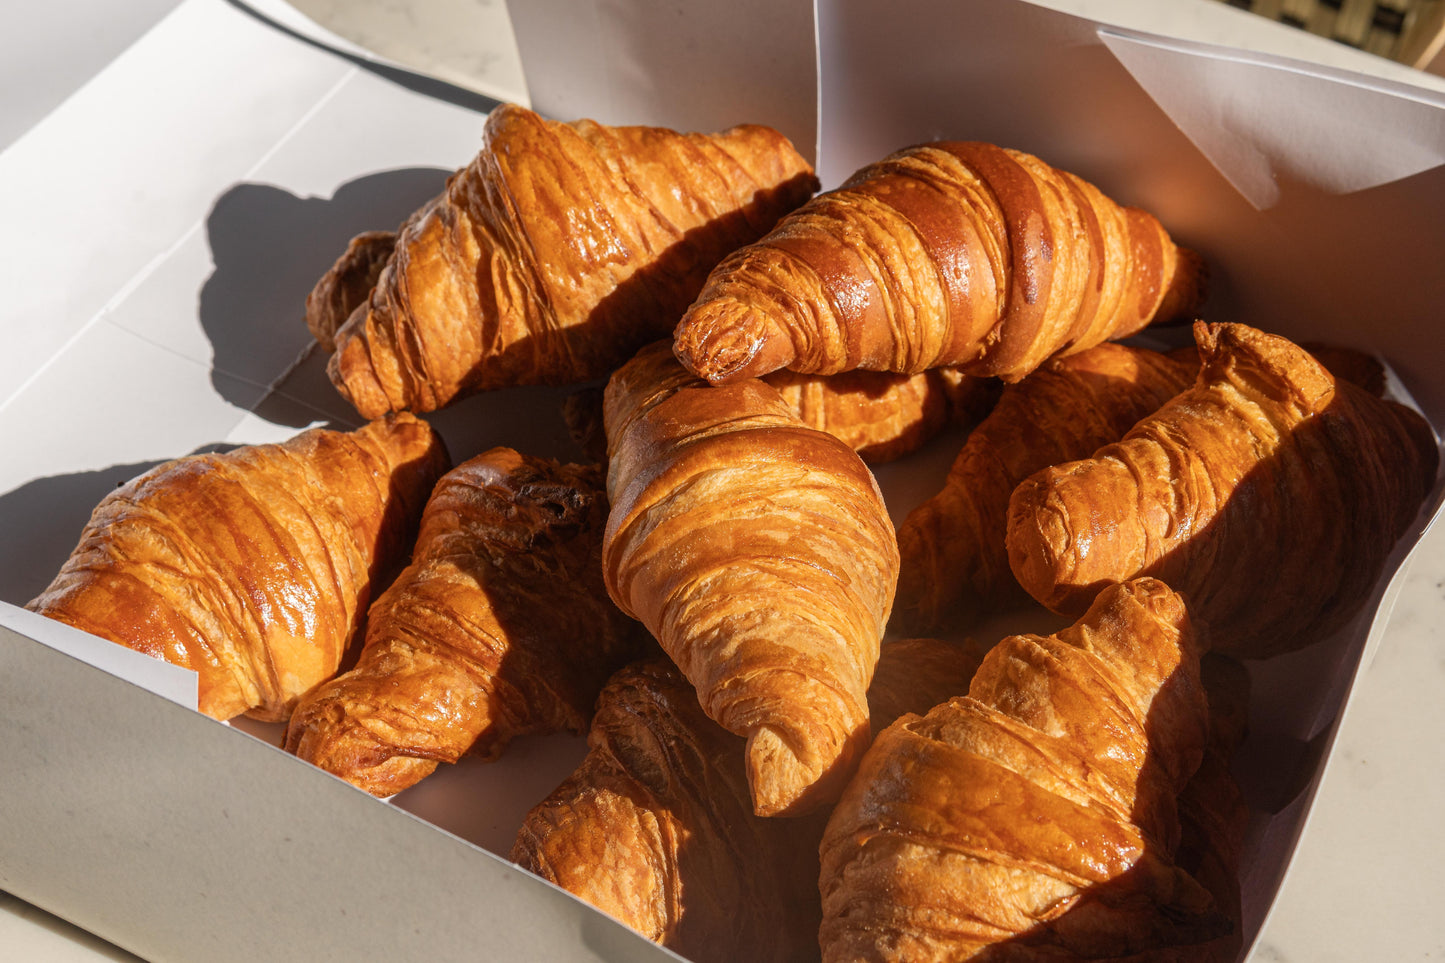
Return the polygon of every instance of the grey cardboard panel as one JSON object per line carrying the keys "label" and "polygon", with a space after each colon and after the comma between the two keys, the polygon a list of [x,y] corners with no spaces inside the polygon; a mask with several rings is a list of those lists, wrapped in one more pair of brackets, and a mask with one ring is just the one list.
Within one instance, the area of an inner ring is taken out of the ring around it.
{"label": "grey cardboard panel", "polygon": [[252,737],[115,679],[104,672],[0,626],[0,758],[6,761],[0,790],[0,886],[151,961],[397,960],[639,961],[677,959],[641,936],[527,873]]}

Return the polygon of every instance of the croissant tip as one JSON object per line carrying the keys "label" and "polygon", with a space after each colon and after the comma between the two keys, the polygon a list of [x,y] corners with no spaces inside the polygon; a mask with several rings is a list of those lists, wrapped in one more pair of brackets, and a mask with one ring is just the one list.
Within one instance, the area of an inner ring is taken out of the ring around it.
{"label": "croissant tip", "polygon": [[795,358],[791,342],[779,332],[777,325],[763,313],[729,298],[698,302],[684,317],[674,333],[674,353],[680,363],[691,372],[715,385],[729,384],[746,379],[759,377],[787,366]]}
{"label": "croissant tip", "polygon": [[376,420],[399,409],[390,403],[372,365],[368,345],[364,333],[355,333],[348,337],[341,337],[327,363],[327,375],[341,396],[357,410],[358,414],[369,421]]}
{"label": "croissant tip", "polygon": [[815,757],[811,762],[799,754],[799,748],[789,744],[785,732],[766,723],[749,732],[747,744],[747,773],[755,814],[760,817],[794,817],[807,815],[837,801],[872,738],[865,714],[862,725],[843,737],[841,744],[834,746],[830,756],[825,753],[806,753]]}
{"label": "croissant tip", "polygon": [[811,798],[812,774],[787,744],[783,734],[772,726],[757,727],[749,736],[747,746],[747,773],[753,801],[755,816],[764,817],[799,815],[815,807],[820,802]]}
{"label": "croissant tip", "polygon": [[1177,261],[1170,292],[1176,296],[1173,304],[1166,306],[1172,317],[1188,316],[1198,311],[1206,299],[1211,279],[1210,265],[1201,254],[1193,249],[1181,247],[1177,249]]}

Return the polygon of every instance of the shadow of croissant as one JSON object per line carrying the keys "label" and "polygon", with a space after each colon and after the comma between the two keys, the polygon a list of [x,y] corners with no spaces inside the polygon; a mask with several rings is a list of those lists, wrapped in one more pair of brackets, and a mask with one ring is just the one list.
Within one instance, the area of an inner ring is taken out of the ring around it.
{"label": "shadow of croissant", "polygon": [[[288,371],[314,340],[305,322],[306,297],[355,235],[371,230],[391,230],[442,190],[451,171],[418,167],[374,174],[345,183],[329,198],[301,198],[271,185],[239,183],[216,200],[206,222],[214,269],[199,293],[199,320],[213,350],[213,387],[220,396],[244,409],[255,402],[255,387],[271,385],[280,373]],[[316,414],[298,410],[287,416],[294,428],[308,423]],[[314,391],[335,395],[334,389],[322,382]],[[313,369],[318,378],[324,373],[324,365]]]}

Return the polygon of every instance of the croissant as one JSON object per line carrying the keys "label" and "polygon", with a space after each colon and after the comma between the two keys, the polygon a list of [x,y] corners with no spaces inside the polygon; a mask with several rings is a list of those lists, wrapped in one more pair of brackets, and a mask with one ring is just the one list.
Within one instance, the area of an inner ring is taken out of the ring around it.
{"label": "croissant", "polygon": [[905,149],[859,171],[838,189],[818,196],[782,220],[772,232],[721,262],[674,331],[675,351],[685,367],[716,385],[782,368],[824,374],[859,368],[909,373],[940,366],[960,366],[965,373],[1016,381],[1052,355],[1074,352],[1136,332],[1152,322],[1187,315],[1202,302],[1205,270],[1197,253],[1176,246],[1156,219],[1142,210],[1118,206],[1090,184],[1024,153],[977,142],[939,142]]}
{"label": "croissant", "polygon": [[1050,361],[1019,382],[1005,387],[996,406],[969,436],[952,465],[942,489],[908,514],[898,530],[901,564],[893,625],[910,632],[960,625],[1027,599],[1011,573],[1004,541],[1009,498],[1018,483],[1043,467],[1087,457],[1104,445],[1114,441],[1189,385],[1197,367],[1148,350],[1106,342],[1077,354]]}
{"label": "croissant", "polygon": [[346,250],[307,296],[305,317],[309,330],[327,353],[335,351],[335,334],[357,308],[365,304],[385,265],[390,259],[395,248],[398,234],[392,231],[370,231],[356,236],[350,241]]}
{"label": "croissant", "polygon": [[528,814],[509,856],[512,860],[696,963],[747,961],[791,962],[818,958],[817,844],[823,830],[820,816],[789,820],[759,818],[753,814],[741,740],[704,715],[691,685],[667,658],[639,662],[618,672],[602,691],[589,735],[589,752],[578,770]]}
{"label": "croissant", "polygon": [[776,390],[755,379],[721,389],[701,384],[680,367],[663,341],[647,348],[610,378],[605,395],[605,418],[610,454],[608,489],[612,505],[602,552],[607,589],[622,609],[643,622],[696,688],[704,711],[726,729],[747,738],[747,773],[759,815],[796,815],[832,800],[869,741],[866,693],[893,598],[898,562],[894,532],[875,480],[857,455],[831,435],[805,427],[788,409]]}
{"label": "croissant", "polygon": [[1194,328],[1203,364],[1196,384],[1093,457],[1048,468],[1021,483],[1010,500],[1006,541],[1011,568],[1024,588],[1046,607],[1066,615],[1081,609],[1102,585],[1149,573],[1187,596],[1194,614],[1208,623],[1215,648],[1244,658],[1264,658],[1304,646],[1342,624],[1365,601],[1396,541],[1413,519],[1433,483],[1439,455],[1429,426],[1416,412],[1335,378],[1309,354],[1287,340],[1240,324],[1199,325]]}
{"label": "croissant", "polygon": [[532,732],[585,731],[597,694],[610,674],[640,652],[641,633],[611,602],[601,581],[600,546],[607,511],[601,471],[594,466],[565,465],[498,447],[465,462],[442,477],[427,504],[411,563],[370,609],[365,645],[356,666],[305,696],[291,718],[285,743],[289,751],[376,795],[388,796],[418,782],[442,763],[455,763],[465,752],[494,759],[514,736]]}
{"label": "croissant", "polygon": [[[525,384],[565,384],[603,377],[644,344],[667,335],[722,255],[768,231],[782,214],[802,203],[819,186],[810,167],[780,133],[754,124],[706,136],[645,127],[606,127],[592,122],[556,123],[512,104],[494,109],[486,122],[483,148],[474,160],[450,179],[444,194],[405,223],[369,297],[338,330],[327,372],[337,389],[367,418],[399,408],[429,412],[476,391]],[[318,310],[329,301],[323,290],[313,297]],[[335,287],[337,279],[327,276],[318,287]],[[353,266],[344,255],[339,269],[346,274]],[[323,331],[326,323],[317,318],[307,324]]]}
{"label": "croissant", "polygon": [[[950,369],[935,369],[915,375],[859,371],[830,376],[803,375],[781,369],[760,379],[777,389],[792,412],[806,425],[834,435],[857,452],[868,465],[895,461],[923,446],[950,423],[974,423],[995,399],[997,381],[962,376]],[[606,461],[606,442],[601,413],[601,390],[587,387],[568,395],[562,409],[570,434],[581,449],[597,461]]]}
{"label": "croissant", "polygon": [[923,716],[905,715],[878,736],[830,817],[821,846],[822,945],[824,961],[911,961],[1017,958],[1059,960],[1122,956],[1167,945],[1200,943],[1220,937],[1230,924],[1207,890],[1171,861],[1180,836],[1175,800],[1201,762],[1209,715],[1199,676],[1199,643],[1181,598],[1156,579],[1106,587],[1080,622],[1052,636],[1009,636],[985,657],[966,696],[942,704]]}
{"label": "croissant", "polygon": [[284,443],[241,447],[225,453],[191,455],[160,465],[106,496],[96,507],[77,547],[47,589],[27,605],[36,612],[141,652],[197,671],[199,711],[223,721],[244,713],[264,721],[284,720],[301,694],[333,675],[352,643],[373,592],[403,564],[429,491],[449,463],[443,444],[426,423],[403,413],[348,432],[312,429]]}
{"label": "croissant", "polygon": [[922,447],[953,420],[966,418],[968,412],[987,402],[994,383],[986,379],[950,376],[949,369],[935,369],[912,375],[857,370],[826,376],[800,374],[785,370],[770,373],[761,379],[776,389],[804,423],[838,437],[870,465],[892,462]]}

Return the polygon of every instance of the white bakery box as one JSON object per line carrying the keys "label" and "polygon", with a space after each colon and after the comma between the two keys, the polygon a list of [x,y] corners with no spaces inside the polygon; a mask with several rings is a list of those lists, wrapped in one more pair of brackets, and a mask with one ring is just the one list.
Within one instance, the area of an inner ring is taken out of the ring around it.
{"label": "white bakery box", "polygon": [[[462,764],[388,801],[379,801],[275,749],[275,729],[218,723],[195,713],[193,676],[38,618],[19,607],[48,583],[103,493],[154,463],[211,446],[277,440],[315,423],[355,424],[355,415],[331,388],[300,317],[303,296],[354,232],[394,226],[474,154],[489,98],[376,62],[304,20],[281,1],[189,0],[0,159],[0,887],[151,960],[647,960],[673,956],[500,858],[521,819],[582,757],[580,738],[525,739],[496,765]],[[1207,316],[1378,352],[1392,366],[1394,390],[1445,428],[1445,97],[1432,89],[1111,28],[1015,0],[699,4],[514,2],[510,9],[533,106],[551,116],[711,130],[747,120],[774,124],[815,157],[825,187],[899,146],[935,138],[987,140],[1031,151],[1158,215],[1177,238],[1207,255],[1215,276]],[[1439,887],[1445,846],[1433,825],[1409,823],[1434,807],[1385,798],[1349,820],[1405,819],[1391,838],[1420,842],[1353,867],[1311,850],[1311,807],[1328,805],[1336,737],[1360,669],[1411,629],[1389,619],[1404,580],[1397,574],[1442,500],[1438,485],[1361,615],[1345,632],[1294,655],[1255,665],[1254,729],[1238,766],[1255,810],[1244,882],[1248,954],[1281,959],[1290,936],[1395,886],[1407,905],[1358,920],[1358,929],[1408,930]],[[434,417],[458,461],[495,444],[576,458],[557,408],[565,391],[520,389],[472,399]],[[1425,677],[1401,696],[1397,786],[1439,787],[1419,773],[1445,770],[1445,740],[1409,720],[1440,720]],[[896,516],[939,481],[957,438],[879,472]],[[1437,587],[1413,584],[1403,595],[1425,619],[1445,615]],[[1417,926],[1409,946],[1439,946]],[[521,82],[492,96],[523,101]]]}

